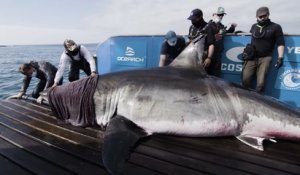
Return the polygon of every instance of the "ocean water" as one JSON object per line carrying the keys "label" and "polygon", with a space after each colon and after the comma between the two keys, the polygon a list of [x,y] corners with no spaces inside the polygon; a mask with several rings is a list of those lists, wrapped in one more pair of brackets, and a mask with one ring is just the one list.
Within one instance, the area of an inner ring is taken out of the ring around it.
{"label": "ocean water", "polygon": [[[14,46],[0,47],[0,67],[1,65],[0,72],[0,99],[4,99],[10,96],[18,93],[22,85],[24,75],[18,71],[20,64],[26,63],[32,60],[37,61],[47,61],[58,67],[60,57],[64,49],[62,43],[57,45],[18,45]],[[97,44],[84,44],[93,56],[96,52]],[[26,93],[30,94],[37,83],[39,79],[33,78],[28,89]],[[64,74],[64,83],[68,83],[68,67]],[[81,73],[81,77],[86,75],[83,73]]]}

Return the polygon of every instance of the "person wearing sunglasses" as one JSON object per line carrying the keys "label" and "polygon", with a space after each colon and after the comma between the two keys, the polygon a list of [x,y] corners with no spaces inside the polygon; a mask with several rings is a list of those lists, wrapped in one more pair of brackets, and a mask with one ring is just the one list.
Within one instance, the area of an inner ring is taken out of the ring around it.
{"label": "person wearing sunglasses", "polygon": [[229,28],[228,30],[226,25],[225,27],[222,23],[223,16],[226,15],[225,10],[223,7],[218,7],[217,12],[213,13],[213,17],[212,20],[210,20],[208,24],[212,27],[209,27],[212,29],[215,37],[214,52],[212,59],[211,65],[208,72],[212,75],[219,77],[221,76],[221,56],[224,49],[223,39],[225,34],[228,33],[232,33],[234,32],[237,25],[236,23],[232,23]]}
{"label": "person wearing sunglasses", "polygon": [[256,88],[257,92],[262,93],[264,92],[265,82],[270,65],[272,61],[272,57],[275,46],[277,46],[277,51],[278,55],[277,60],[275,66],[278,70],[282,66],[283,62],[284,50],[285,43],[282,29],[280,25],[273,22],[269,19],[270,13],[268,7],[259,7],[256,12],[257,23],[253,24],[251,28],[250,33],[252,34],[251,39],[251,43],[255,49],[255,56],[253,60],[248,60],[244,62],[242,74],[242,83],[244,87],[248,88],[252,88],[252,80],[256,73]]}

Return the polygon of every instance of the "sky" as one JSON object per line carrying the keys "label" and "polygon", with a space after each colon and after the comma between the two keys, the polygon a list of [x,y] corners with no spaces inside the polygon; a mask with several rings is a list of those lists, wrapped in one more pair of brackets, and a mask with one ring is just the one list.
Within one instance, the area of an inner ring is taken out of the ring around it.
{"label": "sky", "polygon": [[203,11],[205,20],[209,21],[216,10],[220,6],[224,7],[227,14],[223,19],[222,23],[226,26],[230,26],[231,23],[237,23],[237,30],[249,32],[251,25],[256,22],[256,11],[258,7],[265,6],[269,7],[271,20],[281,25],[285,34],[300,34],[300,19],[299,4],[298,0],[0,0],[1,4],[0,9],[0,45],[46,44],[60,44],[67,38],[72,39],[79,43],[100,43],[112,36],[127,35],[163,35],[170,30],[174,30],[178,35],[186,35],[191,24],[187,18],[193,9],[198,8]]}

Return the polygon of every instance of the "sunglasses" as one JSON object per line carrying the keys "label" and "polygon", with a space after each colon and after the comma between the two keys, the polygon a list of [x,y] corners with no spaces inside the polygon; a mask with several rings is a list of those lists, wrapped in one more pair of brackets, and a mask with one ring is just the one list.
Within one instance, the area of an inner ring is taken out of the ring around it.
{"label": "sunglasses", "polygon": [[217,16],[222,17],[225,15],[223,14],[217,14]]}

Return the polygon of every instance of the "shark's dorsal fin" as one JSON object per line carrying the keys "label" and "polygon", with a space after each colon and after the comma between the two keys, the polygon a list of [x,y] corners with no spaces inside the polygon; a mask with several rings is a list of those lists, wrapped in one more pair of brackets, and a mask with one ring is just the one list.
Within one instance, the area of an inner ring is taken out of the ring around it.
{"label": "shark's dorsal fin", "polygon": [[201,64],[202,60],[203,52],[204,54],[204,50],[205,38],[207,36],[202,34],[196,38],[190,42],[190,43],[174,60],[169,66],[173,67],[188,68],[194,68],[199,69],[204,71],[204,70]]}
{"label": "shark's dorsal fin", "polygon": [[252,147],[261,151],[263,151],[264,150],[263,143],[264,140],[268,140],[274,142],[275,142],[277,141],[271,138],[266,138],[254,136],[246,135],[241,135],[236,137],[238,139],[244,143]]}

